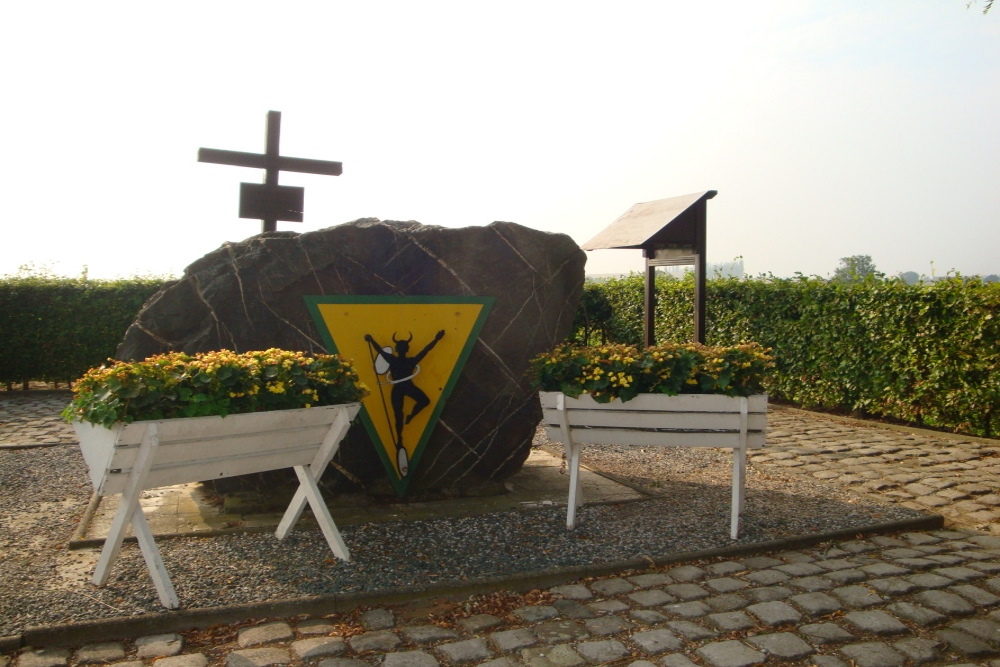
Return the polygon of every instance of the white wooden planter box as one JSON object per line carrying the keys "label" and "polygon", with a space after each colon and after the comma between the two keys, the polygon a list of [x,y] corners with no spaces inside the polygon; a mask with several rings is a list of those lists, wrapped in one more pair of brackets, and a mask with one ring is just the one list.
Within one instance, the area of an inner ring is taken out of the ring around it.
{"label": "white wooden planter box", "polygon": [[718,395],[691,394],[672,396],[657,394],[642,394],[624,403],[618,400],[603,404],[596,402],[588,393],[576,398],[567,397],[562,392],[539,392],[543,413],[543,423],[550,439],[563,443],[566,449],[570,474],[570,483],[567,513],[567,528],[574,528],[576,509],[582,502],[579,489],[579,466],[582,447],[586,444],[614,444],[619,445],[733,448],[733,472],[730,532],[732,540],[738,536],[739,518],[744,503],[747,450],[764,446],[766,429],[767,396],[733,397]]}
{"label": "white wooden planter box", "polygon": [[152,488],[293,467],[301,483],[275,534],[280,540],[288,535],[308,502],[334,555],[349,561],[350,555],[315,484],[337,450],[360,406],[359,403],[212,417],[182,418],[117,424],[111,429],[82,422],[73,422],[95,491],[101,496],[122,493],[122,498],[92,579],[97,586],[106,584],[112,563],[118,557],[127,524],[131,524],[162,603],[167,608],[178,608],[179,602],[138,502],[142,491]]}

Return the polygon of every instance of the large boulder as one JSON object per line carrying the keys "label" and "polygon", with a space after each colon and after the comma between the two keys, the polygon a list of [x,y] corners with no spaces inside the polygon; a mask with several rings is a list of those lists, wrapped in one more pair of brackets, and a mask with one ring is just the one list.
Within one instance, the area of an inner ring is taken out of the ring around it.
{"label": "large boulder", "polygon": [[[145,304],[115,354],[120,359],[139,359],[175,349],[191,353],[221,349],[245,351],[275,347],[313,352],[326,351],[303,297],[331,295],[397,296],[495,296],[491,311],[409,483],[408,495],[419,497],[431,493],[462,494],[499,486],[522,466],[541,415],[536,394],[530,391],[525,373],[529,359],[568,336],[584,281],[585,253],[566,235],[540,232],[513,223],[497,222],[487,226],[452,229],[415,223],[365,219],[308,233],[270,232],[225,245],[188,266],[181,279],[165,286]],[[355,423],[324,479],[337,491],[388,492],[385,469],[364,428]]]}

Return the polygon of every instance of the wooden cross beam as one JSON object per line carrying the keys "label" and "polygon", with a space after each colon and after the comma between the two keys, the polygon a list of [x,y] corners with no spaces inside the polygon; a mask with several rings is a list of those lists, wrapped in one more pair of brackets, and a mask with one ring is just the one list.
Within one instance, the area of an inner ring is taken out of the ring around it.
{"label": "wooden cross beam", "polygon": [[277,220],[299,222],[303,221],[304,188],[278,185],[278,172],[283,171],[339,176],[342,172],[342,163],[338,162],[280,156],[279,148],[281,112],[269,111],[267,116],[266,151],[262,154],[203,148],[199,148],[197,161],[235,166],[265,169],[264,184],[241,183],[240,218],[262,219],[262,232],[276,231]]}

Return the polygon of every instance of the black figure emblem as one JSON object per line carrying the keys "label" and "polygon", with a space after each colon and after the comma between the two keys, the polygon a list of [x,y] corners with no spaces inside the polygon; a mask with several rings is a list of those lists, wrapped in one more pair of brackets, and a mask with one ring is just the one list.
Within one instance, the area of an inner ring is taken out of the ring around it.
{"label": "black figure emblem", "polygon": [[[429,405],[430,401],[425,392],[415,385],[413,380],[420,372],[419,362],[423,359],[444,335],[446,331],[442,330],[421,351],[412,357],[408,355],[413,337],[412,332],[407,339],[397,339],[394,332],[392,339],[395,345],[395,355],[392,347],[379,345],[370,334],[365,334],[365,339],[373,348],[373,361],[377,375],[385,375],[386,381],[392,388],[390,394],[395,426],[395,444],[397,451],[397,462],[400,475],[405,477],[408,472],[408,456],[403,443],[403,429],[418,414]],[[404,420],[404,403],[406,398],[413,400],[413,406]]]}

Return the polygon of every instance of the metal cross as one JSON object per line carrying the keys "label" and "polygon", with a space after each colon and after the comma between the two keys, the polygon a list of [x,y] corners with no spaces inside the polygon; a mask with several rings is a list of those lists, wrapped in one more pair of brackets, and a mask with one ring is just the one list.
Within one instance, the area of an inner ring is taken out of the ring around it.
{"label": "metal cross", "polygon": [[342,163],[338,162],[280,156],[279,148],[281,112],[269,111],[267,116],[266,153],[260,154],[205,148],[199,148],[198,161],[212,163],[265,169],[264,184],[241,183],[239,218],[262,219],[262,232],[276,231],[276,221],[284,221],[303,222],[304,187],[278,186],[279,171],[287,171],[338,176],[342,174]]}

